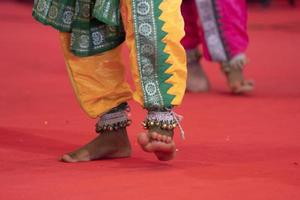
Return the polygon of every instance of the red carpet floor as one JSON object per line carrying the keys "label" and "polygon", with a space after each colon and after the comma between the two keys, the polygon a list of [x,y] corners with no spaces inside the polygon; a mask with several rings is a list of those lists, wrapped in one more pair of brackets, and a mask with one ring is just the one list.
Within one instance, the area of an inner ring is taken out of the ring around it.
{"label": "red carpet floor", "polygon": [[177,111],[185,116],[183,124],[188,140],[182,141],[176,136],[179,151],[176,159],[172,162],[164,163],[156,161],[153,155],[146,154],[139,149],[135,141],[136,134],[142,130],[139,124],[143,117],[143,111],[132,101],[134,125],[129,128],[134,153],[131,159],[107,160],[76,164],[61,163],[57,161],[58,156],[79,146],[94,137],[94,121],[88,119],[80,109],[75,99],[69,82],[60,50],[56,31],[32,21],[30,7],[2,2],[0,6],[0,71],[0,200],[75,200],[142,199],[149,200],[169,199],[242,200],[300,200],[300,20],[300,7],[292,9],[284,5],[273,7],[267,10],[251,7],[249,24],[251,43],[248,53],[251,61],[246,74],[256,80],[256,90],[252,95],[235,97],[228,94],[224,78],[215,65],[204,63],[214,87],[209,94],[187,94],[184,103]]}

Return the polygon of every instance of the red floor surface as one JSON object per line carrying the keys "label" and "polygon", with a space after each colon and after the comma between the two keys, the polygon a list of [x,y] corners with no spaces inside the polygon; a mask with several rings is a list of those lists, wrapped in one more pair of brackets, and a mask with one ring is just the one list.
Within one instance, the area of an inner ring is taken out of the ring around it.
{"label": "red floor surface", "polygon": [[185,116],[183,124],[188,139],[183,142],[176,136],[179,151],[175,161],[165,163],[156,161],[153,155],[142,152],[135,143],[135,136],[142,130],[139,124],[144,112],[132,101],[134,125],[129,128],[133,149],[133,156],[129,159],[110,160],[76,164],[65,164],[57,161],[58,156],[75,148],[93,138],[94,121],[88,119],[80,109],[73,95],[59,46],[57,32],[32,21],[30,7],[2,2],[0,6],[0,37],[1,53],[0,66],[1,72],[0,89],[0,200],[37,199],[41,200],[116,199],[156,199],[255,200],[300,200],[300,60],[300,8],[292,9],[286,6],[277,6],[267,10],[254,7],[250,9],[250,27],[251,44],[248,52],[251,62],[247,70],[248,76],[256,79],[256,90],[252,95],[235,97],[228,94],[224,78],[215,65],[204,63],[213,84],[213,90],[207,94],[187,94],[184,103],[177,111]]}

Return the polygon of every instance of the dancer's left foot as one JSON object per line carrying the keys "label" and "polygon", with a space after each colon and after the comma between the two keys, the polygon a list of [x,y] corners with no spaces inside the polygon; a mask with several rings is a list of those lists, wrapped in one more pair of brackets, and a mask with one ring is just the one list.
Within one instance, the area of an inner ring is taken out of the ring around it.
{"label": "dancer's left foot", "polygon": [[233,94],[241,94],[248,93],[254,90],[254,81],[252,80],[248,80],[244,79],[243,69],[246,64],[246,60],[245,55],[241,54],[232,59],[233,60],[228,63],[224,63],[220,65],[223,71],[226,76],[229,87],[231,90]]}
{"label": "dancer's left foot", "polygon": [[175,157],[176,151],[176,147],[174,142],[172,138],[173,136],[173,131],[169,131],[163,130],[159,128],[153,128],[151,131],[150,129],[148,133],[141,133],[138,137],[138,142],[143,150],[146,152],[153,152],[159,160],[163,161],[167,161],[171,160]]}

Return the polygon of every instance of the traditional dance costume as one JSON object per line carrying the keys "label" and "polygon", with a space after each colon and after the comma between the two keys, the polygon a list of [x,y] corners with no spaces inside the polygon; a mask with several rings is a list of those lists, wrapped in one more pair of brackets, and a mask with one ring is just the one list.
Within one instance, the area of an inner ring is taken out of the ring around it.
{"label": "traditional dance costume", "polygon": [[[177,124],[177,119],[171,110],[173,106],[178,106],[181,102],[184,94],[186,82],[186,58],[184,48],[179,44],[184,34],[184,25],[180,10],[181,0],[36,0],[34,5],[33,14],[34,18],[46,25],[49,25],[60,31],[60,37],[69,74],[76,95],[82,107],[91,118],[100,117],[98,130],[119,128],[126,119],[124,112],[124,103],[133,97],[140,104],[149,111],[145,126],[153,125],[153,119],[156,125],[169,129]],[[130,51],[131,70],[135,84],[135,92],[132,92],[125,78],[125,70],[122,62],[120,45],[125,39]],[[122,108],[121,114],[113,114],[116,107]]]}

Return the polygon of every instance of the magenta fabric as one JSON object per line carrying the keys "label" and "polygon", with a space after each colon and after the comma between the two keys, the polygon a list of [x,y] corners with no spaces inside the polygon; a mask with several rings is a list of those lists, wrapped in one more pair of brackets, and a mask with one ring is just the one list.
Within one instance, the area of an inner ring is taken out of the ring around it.
{"label": "magenta fabric", "polygon": [[201,42],[201,29],[199,23],[199,17],[197,9],[195,2],[195,0],[183,0],[183,2],[181,8],[182,13],[185,24],[185,36],[182,40],[181,42],[185,49],[187,50],[196,48]]}
{"label": "magenta fabric", "polygon": [[[218,21],[214,21],[218,27],[220,35],[219,36],[225,50],[227,59],[228,60],[241,53],[245,52],[248,46],[249,41],[247,31],[247,6],[245,0],[200,0],[203,1],[211,1],[208,3],[213,3],[214,7],[214,14]],[[182,13],[184,18],[185,24],[186,35],[182,41],[183,46],[187,49],[195,48],[199,44],[203,43],[203,52],[205,56],[208,60],[214,60],[212,55],[213,51],[209,51],[207,38],[205,38],[205,33],[199,24],[199,16],[201,16],[201,11],[206,13],[206,10],[197,9],[196,5],[195,0],[183,0],[182,9]],[[206,23],[209,18],[201,19],[201,24]]]}
{"label": "magenta fabric", "polygon": [[224,44],[229,54],[230,59],[231,58],[241,53],[245,52],[248,46],[249,40],[247,32],[247,5],[245,0],[216,0],[216,4],[217,8],[215,9],[219,11],[218,16],[219,14],[220,31],[223,37]]}

